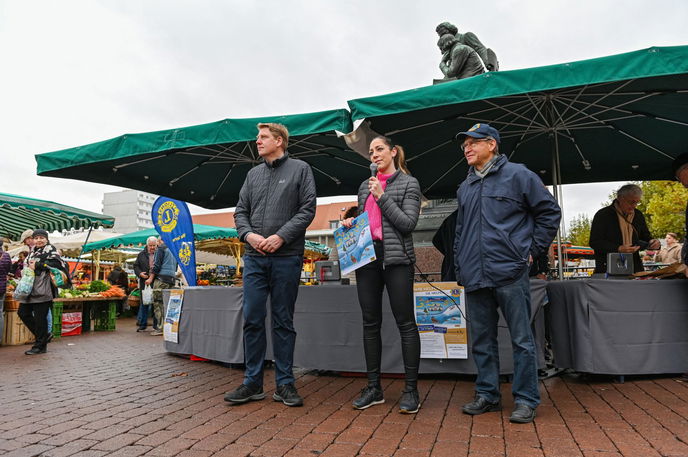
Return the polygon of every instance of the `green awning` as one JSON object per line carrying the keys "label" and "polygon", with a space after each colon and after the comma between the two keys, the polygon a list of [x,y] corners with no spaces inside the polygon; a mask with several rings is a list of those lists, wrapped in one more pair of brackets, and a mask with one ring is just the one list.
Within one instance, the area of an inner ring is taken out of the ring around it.
{"label": "green awning", "polygon": [[[159,235],[155,229],[147,229],[91,243],[85,245],[82,252],[85,253],[98,250],[123,248],[124,247],[143,247],[150,236],[158,237]],[[193,224],[194,230],[194,238],[196,242],[209,240],[234,239],[238,242],[238,234],[235,228],[218,227],[199,224]],[[329,255],[331,248],[316,242],[308,241],[307,239],[305,249],[325,256]],[[207,249],[211,252],[216,252],[212,249]],[[222,252],[224,255],[228,252]]]}
{"label": "green awning", "polygon": [[468,168],[454,136],[477,123],[488,123],[499,130],[502,138],[500,149],[511,161],[522,163],[540,175],[546,184],[671,179],[671,160],[686,150],[688,131],[688,46],[656,47],[618,55],[556,65],[509,71],[492,72],[457,81],[374,97],[348,101],[353,120],[365,120],[374,131],[387,135],[405,148],[411,172],[420,182],[424,195],[429,198],[447,198],[455,196],[457,186],[465,178]]}
{"label": "green awning", "polygon": [[15,240],[19,239],[22,232],[28,229],[36,229],[40,228],[49,231],[85,228],[102,226],[108,228],[114,226],[114,218],[112,217],[53,202],[10,194],[0,193],[0,235]]}
{"label": "green awning", "polygon": [[[134,232],[127,234],[87,244],[84,246],[83,253],[97,250],[127,247],[143,247],[150,236],[159,237],[158,233],[154,228]],[[225,228],[198,224],[194,224],[194,237],[195,241],[231,238],[238,238],[237,230],[233,228]]]}
{"label": "green awning", "polygon": [[62,177],[130,188],[167,196],[208,208],[221,208],[234,206],[247,172],[262,161],[255,148],[258,122],[275,122],[283,124],[290,130],[289,150],[290,156],[308,162],[312,167],[319,196],[326,196],[356,193],[360,182],[368,176],[369,161],[351,152],[336,132],[347,133],[352,129],[348,110],[332,110],[314,113],[246,119],[227,119],[207,124],[155,132],[123,135],[110,140],[55,152],[36,155],[38,175]]}

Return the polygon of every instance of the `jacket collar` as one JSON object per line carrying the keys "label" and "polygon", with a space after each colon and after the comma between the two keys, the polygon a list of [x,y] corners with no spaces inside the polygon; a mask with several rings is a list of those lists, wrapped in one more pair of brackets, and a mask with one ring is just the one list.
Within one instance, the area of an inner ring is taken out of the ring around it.
{"label": "jacket collar", "polygon": [[[486,177],[492,174],[497,172],[504,164],[508,162],[508,160],[504,154],[500,154],[497,158],[492,166],[488,171]],[[471,166],[468,173],[467,180],[470,183],[477,181],[481,179],[475,172],[474,166]]]}
{"label": "jacket collar", "polygon": [[285,151],[283,156],[269,163],[265,160],[264,162],[268,168],[277,168],[286,161],[289,157],[289,155],[287,151]]}

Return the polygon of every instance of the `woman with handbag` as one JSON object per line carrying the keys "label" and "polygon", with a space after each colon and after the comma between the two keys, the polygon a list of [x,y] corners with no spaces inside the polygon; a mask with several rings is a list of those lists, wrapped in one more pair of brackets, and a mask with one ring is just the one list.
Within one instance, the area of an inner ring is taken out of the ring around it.
{"label": "woman with handbag", "polygon": [[[368,385],[353,403],[354,409],[364,409],[384,402],[380,379],[381,354],[382,294],[386,287],[392,311],[401,337],[401,346],[405,372],[405,385],[399,404],[399,412],[409,414],[416,413],[420,407],[420,400],[417,388],[417,381],[420,358],[420,341],[415,319],[415,307],[413,301],[413,284],[415,257],[412,234],[419,217],[421,194],[418,181],[410,175],[405,163],[403,149],[388,138],[380,136],[372,140],[369,151],[371,163],[376,164],[377,174],[361,184],[358,194],[358,205],[359,213],[367,212],[376,255],[376,260],[356,270],[357,291],[363,319],[363,341],[367,369]],[[352,227],[353,217],[341,221],[345,227]]]}
{"label": "woman with handbag", "polygon": [[35,337],[36,341],[31,349],[24,353],[28,355],[32,355],[45,353],[51,332],[48,328],[47,315],[57,294],[57,287],[53,282],[51,274],[51,268],[59,270],[58,274],[65,275],[68,270],[66,264],[60,256],[56,248],[49,243],[47,230],[38,229],[33,232],[34,247],[27,259],[28,267],[34,274],[33,286],[28,297],[19,299],[20,303],[18,315],[23,322]]}

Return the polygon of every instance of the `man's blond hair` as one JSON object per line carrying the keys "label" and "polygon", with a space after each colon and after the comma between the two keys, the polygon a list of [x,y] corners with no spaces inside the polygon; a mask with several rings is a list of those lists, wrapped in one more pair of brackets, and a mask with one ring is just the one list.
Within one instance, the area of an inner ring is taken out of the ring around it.
{"label": "man's blond hair", "polygon": [[258,123],[257,126],[258,130],[266,128],[271,132],[274,138],[282,137],[283,142],[283,149],[286,150],[288,145],[289,135],[288,129],[284,125],[277,123]]}

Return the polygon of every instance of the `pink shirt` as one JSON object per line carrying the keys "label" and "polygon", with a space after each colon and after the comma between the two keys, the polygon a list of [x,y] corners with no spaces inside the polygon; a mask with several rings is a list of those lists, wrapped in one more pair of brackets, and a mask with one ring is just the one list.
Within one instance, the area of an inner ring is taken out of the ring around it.
{"label": "pink shirt", "polygon": [[[374,197],[371,193],[367,199],[364,208],[368,215],[372,238],[374,240],[383,240],[382,221],[382,216],[381,211]],[[382,189],[386,190],[387,181],[394,173],[386,175],[378,172],[377,177],[380,182]]]}

